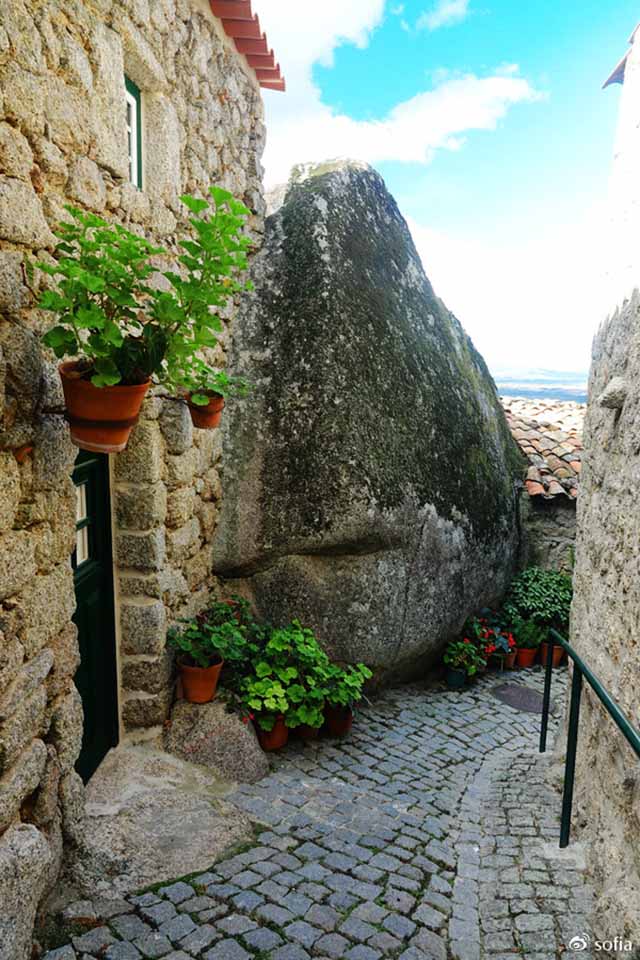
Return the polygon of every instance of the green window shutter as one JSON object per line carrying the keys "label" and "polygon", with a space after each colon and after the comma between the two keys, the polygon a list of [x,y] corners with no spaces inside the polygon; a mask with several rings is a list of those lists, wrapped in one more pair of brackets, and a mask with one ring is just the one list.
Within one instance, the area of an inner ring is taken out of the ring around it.
{"label": "green window shutter", "polygon": [[126,98],[127,144],[129,163],[129,175],[131,182],[141,189],[143,182],[142,155],[142,131],[141,98],[140,90],[135,83],[125,76]]}

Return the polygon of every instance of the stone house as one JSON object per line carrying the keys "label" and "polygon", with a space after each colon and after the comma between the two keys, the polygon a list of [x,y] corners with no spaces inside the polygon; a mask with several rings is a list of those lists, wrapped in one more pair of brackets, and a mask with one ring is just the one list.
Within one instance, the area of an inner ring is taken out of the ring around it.
{"label": "stone house", "polygon": [[[282,91],[285,84],[248,0],[231,3],[220,0],[35,0],[5,0],[0,11],[0,957],[5,960],[27,957],[36,909],[58,874],[65,846],[75,842],[83,808],[83,778],[88,778],[110,747],[123,738],[149,737],[165,720],[172,695],[171,663],[164,649],[167,621],[201,608],[209,595],[219,593],[209,548],[219,513],[221,444],[217,432],[193,430],[185,405],[150,397],[126,452],[112,458],[81,453],[70,444],[55,363],[39,341],[51,318],[35,308],[24,259],[40,259],[54,248],[52,229],[63,217],[68,202],[117,221],[170,248],[186,221],[180,193],[203,193],[212,182],[228,189],[251,209],[250,229],[257,247],[263,231],[262,154],[265,137],[260,86]],[[228,324],[216,359],[224,364]]]}
{"label": "stone house", "polygon": [[570,573],[573,568],[576,528],[576,504],[583,451],[582,434],[586,406],[577,402],[503,397],[502,403],[511,432],[527,461],[528,466],[520,501],[521,541],[521,562],[524,566],[533,564]]}
{"label": "stone house", "polygon": [[[607,239],[610,313],[594,340],[584,438],[585,454],[579,498],[571,642],[638,731],[640,727],[639,692],[640,670],[640,511],[637,498],[638,442],[640,431],[640,253],[636,240],[640,223],[640,184],[637,174],[640,152],[640,33],[635,29],[628,50],[607,83],[622,83],[609,209],[611,214],[610,235]],[[588,687],[582,698],[576,779],[576,834],[591,842],[592,866],[599,884],[598,915],[599,928],[612,935],[633,940],[637,949],[640,926],[640,763]]]}

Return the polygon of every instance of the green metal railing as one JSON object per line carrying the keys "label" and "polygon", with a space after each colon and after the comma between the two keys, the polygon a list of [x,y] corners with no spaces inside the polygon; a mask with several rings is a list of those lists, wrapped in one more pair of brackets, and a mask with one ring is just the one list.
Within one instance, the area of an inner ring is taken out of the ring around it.
{"label": "green metal railing", "polygon": [[[580,708],[583,678],[587,680],[592,689],[640,760],[640,734],[617,704],[607,692],[600,681],[566,640],[554,630],[549,630],[555,644],[562,646],[574,664],[571,693],[562,808],[560,847],[564,848],[568,846],[570,836]],[[553,645],[550,641],[547,648],[547,655],[540,739],[540,753],[546,752],[549,711],[551,698],[551,687],[553,668]]]}

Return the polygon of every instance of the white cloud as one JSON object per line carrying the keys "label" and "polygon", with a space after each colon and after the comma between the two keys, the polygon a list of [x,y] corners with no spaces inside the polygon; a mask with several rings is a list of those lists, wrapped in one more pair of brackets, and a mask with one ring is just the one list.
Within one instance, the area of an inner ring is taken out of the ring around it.
{"label": "white cloud", "polygon": [[426,29],[433,31],[442,27],[453,25],[462,21],[467,17],[470,0],[439,0],[433,8],[421,14],[416,23],[416,29]]}
{"label": "white cloud", "polygon": [[602,206],[588,211],[581,222],[554,225],[535,234],[500,238],[435,230],[410,219],[409,225],[427,274],[437,294],[457,316],[492,369],[521,367],[584,371],[589,368],[592,338],[611,305],[603,265],[603,249],[607,218],[604,200]]}
{"label": "white cloud", "polygon": [[366,46],[373,31],[384,19],[384,0],[330,0],[307,6],[301,18],[299,0],[260,0],[259,14],[286,75],[288,92],[284,95],[266,92],[268,140],[265,161],[267,186],[285,180],[292,165],[299,162],[318,161],[337,156],[348,156],[375,164],[385,161],[428,163],[437,149],[457,150],[462,146],[469,130],[493,130],[512,105],[533,100],[538,95],[513,66],[484,77],[473,75],[447,77],[430,89],[398,104],[383,117],[375,120],[357,120],[323,103],[320,91],[313,81],[312,70],[315,63],[331,65],[335,48],[346,42]]}

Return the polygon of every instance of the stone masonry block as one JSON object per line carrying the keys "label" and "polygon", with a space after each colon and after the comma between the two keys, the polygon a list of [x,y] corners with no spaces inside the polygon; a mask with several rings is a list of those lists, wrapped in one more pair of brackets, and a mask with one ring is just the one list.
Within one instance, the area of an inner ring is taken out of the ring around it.
{"label": "stone masonry block", "polygon": [[9,176],[24,179],[28,178],[33,165],[33,156],[27,139],[16,129],[3,121],[0,125],[0,168]]}
{"label": "stone masonry block", "polygon": [[116,535],[116,554],[118,565],[122,567],[149,571],[158,570],[162,567],[165,557],[165,532],[163,527],[146,533],[120,532]]}
{"label": "stone masonry block", "polygon": [[38,248],[52,248],[55,244],[56,240],[45,219],[40,201],[31,184],[17,179],[1,176],[0,181],[0,238]]}
{"label": "stone masonry block", "polygon": [[166,444],[168,452],[173,455],[179,455],[188,451],[193,446],[193,429],[191,417],[188,407],[184,403],[180,403],[170,400],[165,400],[162,404],[160,419],[160,425]]}
{"label": "stone masonry block", "polygon": [[5,721],[0,724],[0,775],[7,771],[19,758],[26,748],[35,737],[41,737],[44,733],[47,699],[46,688],[42,686],[27,697],[20,701],[17,707]]}
{"label": "stone masonry block", "polygon": [[123,704],[123,721],[127,730],[152,727],[163,724],[168,715],[171,701],[171,692],[167,691],[163,693],[151,694],[142,692],[125,696]]}
{"label": "stone masonry block", "polygon": [[167,513],[166,518],[168,526],[174,528],[182,526],[186,523],[193,517],[196,503],[196,496],[195,489],[191,486],[184,486],[170,492],[167,499]]}
{"label": "stone masonry block", "polygon": [[0,837],[0,902],[4,908],[0,912],[0,960],[22,960],[31,955],[32,935],[37,909],[42,898],[53,861],[52,851],[44,835],[32,824],[16,824]]}
{"label": "stone masonry block", "polygon": [[21,494],[19,469],[14,456],[7,452],[0,452],[0,532],[9,529],[13,524]]}
{"label": "stone masonry block", "polygon": [[6,829],[17,817],[22,803],[38,786],[43,774],[47,758],[47,750],[45,744],[40,740],[34,740],[27,750],[23,752],[18,762],[0,778],[0,833]]}
{"label": "stone masonry block", "polygon": [[20,669],[14,680],[2,696],[0,700],[0,723],[12,717],[19,708],[22,702],[41,686],[50,672],[54,661],[54,656],[51,650],[45,649]]}
{"label": "stone masonry block", "polygon": [[36,574],[35,549],[33,539],[27,531],[11,531],[0,538],[0,600],[17,594]]}
{"label": "stone masonry block", "polygon": [[72,571],[70,565],[62,564],[50,573],[35,577],[26,589],[22,591],[12,615],[27,657],[31,658],[41,649],[55,638],[70,621],[75,609],[75,600]]}
{"label": "stone masonry block", "polygon": [[48,698],[52,699],[67,691],[74,675],[80,663],[80,657],[77,628],[74,623],[69,622],[51,643],[51,650],[54,658],[53,667],[47,679]]}
{"label": "stone masonry block", "polygon": [[132,433],[126,450],[119,454],[115,462],[115,475],[117,480],[134,483],[147,483],[152,484],[160,481],[162,468],[162,442],[159,425],[155,422],[140,421]]}
{"label": "stone masonry block", "polygon": [[75,763],[80,752],[82,741],[84,717],[81,699],[77,690],[74,685],[68,692],[54,701],[51,716],[51,727],[49,735],[49,740],[56,749],[61,770],[66,773],[74,769]]}
{"label": "stone masonry block", "polygon": [[156,484],[118,484],[115,493],[115,508],[117,524],[121,528],[129,530],[149,530],[164,524],[167,511],[167,490],[161,482]]}
{"label": "stone masonry block", "polygon": [[175,563],[178,563],[187,559],[196,553],[200,545],[200,526],[197,519],[193,518],[181,527],[176,530],[169,531],[167,534],[167,555],[169,560]]}
{"label": "stone masonry block", "polygon": [[130,655],[143,654],[158,655],[164,650],[166,635],[166,613],[164,605],[160,600],[127,600],[122,603],[120,611],[120,622],[123,652]]}
{"label": "stone masonry block", "polygon": [[172,687],[173,657],[166,651],[158,657],[143,656],[135,657],[125,657],[122,662],[121,674],[123,689],[133,692],[139,691],[153,694],[162,692]]}
{"label": "stone masonry block", "polygon": [[99,168],[92,160],[81,156],[75,158],[69,170],[69,179],[67,185],[67,191],[71,198],[92,210],[103,211],[106,203],[106,188]]}
{"label": "stone masonry block", "polygon": [[23,279],[21,267],[22,255],[16,251],[0,251],[0,310],[11,315],[17,314],[24,306],[28,298],[28,292]]}
{"label": "stone masonry block", "polygon": [[195,475],[198,464],[198,451],[195,447],[181,455],[175,456],[168,455],[166,458],[166,475],[167,483],[170,489],[185,485],[191,484]]}

